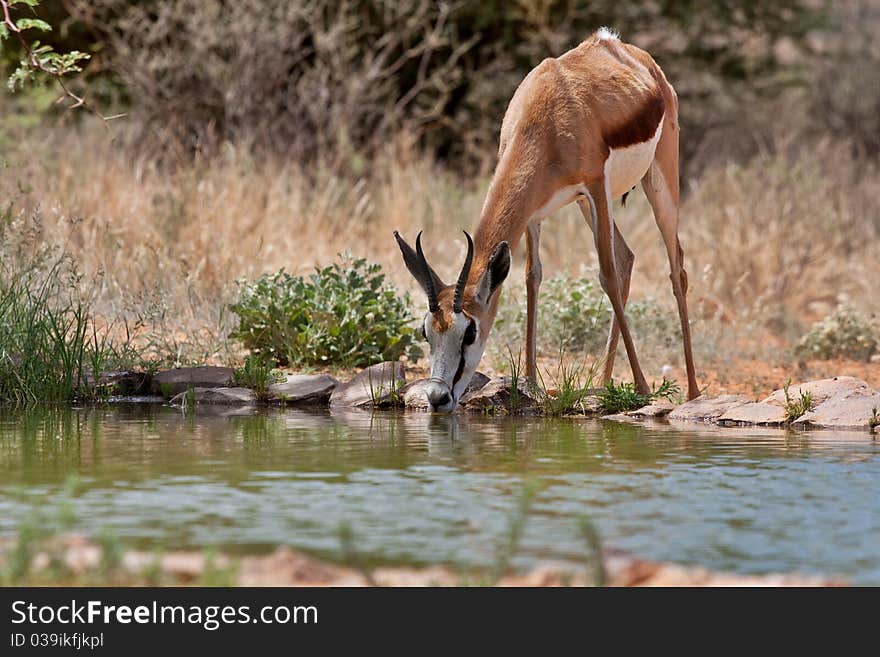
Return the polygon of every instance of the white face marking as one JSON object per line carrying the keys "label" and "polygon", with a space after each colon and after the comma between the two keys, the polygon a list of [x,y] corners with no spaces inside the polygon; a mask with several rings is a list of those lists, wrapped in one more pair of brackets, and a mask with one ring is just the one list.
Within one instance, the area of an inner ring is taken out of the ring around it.
{"label": "white face marking", "polygon": [[662,133],[663,119],[662,117],[653,137],[647,141],[620,149],[611,149],[610,154],[605,164],[606,179],[610,179],[610,191],[612,200],[618,198],[636,186],[648,170],[654,158],[656,147]]}
{"label": "white face marking", "polygon": [[[437,406],[437,410],[448,411],[454,409],[474,374],[482,356],[485,346],[480,337],[479,321],[468,317],[463,313],[454,313],[453,324],[446,331],[439,333],[434,331],[431,313],[426,316],[424,324],[425,332],[430,348],[429,360],[431,369],[431,380],[426,390],[430,397],[432,390],[439,397],[445,392],[451,395],[450,404]],[[475,336],[474,342],[469,345],[463,345],[465,335],[471,322],[474,322]],[[462,363],[463,356],[464,362],[460,375],[458,370]]]}

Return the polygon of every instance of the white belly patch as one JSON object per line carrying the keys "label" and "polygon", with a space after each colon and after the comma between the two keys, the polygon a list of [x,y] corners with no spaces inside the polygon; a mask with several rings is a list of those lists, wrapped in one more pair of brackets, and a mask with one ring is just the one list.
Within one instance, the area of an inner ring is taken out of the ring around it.
{"label": "white belly patch", "polygon": [[648,170],[654,158],[656,147],[661,135],[663,123],[662,117],[652,138],[643,142],[619,149],[611,149],[610,154],[605,164],[605,170],[606,176],[609,180],[609,187],[612,199],[618,198],[636,186]]}
{"label": "white belly patch", "polygon": [[577,184],[564,187],[555,192],[534,214],[531,219],[541,220],[551,215],[557,210],[574,201],[578,195],[584,195],[588,192],[583,184]]}
{"label": "white belly patch", "polygon": [[[662,132],[663,119],[661,118],[655,133],[649,140],[620,149],[611,149],[609,156],[605,162],[605,177],[612,200],[618,198],[638,184],[647,172],[654,160],[655,151]],[[574,201],[579,196],[588,196],[588,191],[582,183],[561,188],[554,192],[532,216],[529,220],[543,220],[559,209]]]}

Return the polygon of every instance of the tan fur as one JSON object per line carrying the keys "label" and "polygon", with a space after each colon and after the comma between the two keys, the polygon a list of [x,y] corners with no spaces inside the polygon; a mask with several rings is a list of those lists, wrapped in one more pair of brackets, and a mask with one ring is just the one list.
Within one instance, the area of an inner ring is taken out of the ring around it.
{"label": "tan fur", "polygon": [[[685,300],[687,278],[682,265],[683,257],[678,240],[678,107],[676,93],[650,55],[641,49],[612,38],[599,38],[594,35],[572,50],[555,59],[546,59],[529,73],[517,89],[507,109],[501,129],[499,159],[474,236],[475,254],[464,302],[465,312],[481,320],[481,336],[489,332],[497,307],[497,292],[486,308],[473,300],[495,245],[506,240],[514,251],[529,224],[545,218],[536,216],[560,190],[573,189],[571,200],[581,189],[580,206],[594,234],[601,270],[600,278],[614,309],[605,374],[609,375],[619,334],[623,337],[637,387],[642,393],[648,390],[625,319],[624,312],[632,263],[625,244],[615,245],[614,233],[619,236],[611,214],[611,193],[605,166],[611,151],[650,141],[664,121],[644,183],[652,188],[646,190],[669,253],[672,282],[681,317],[689,384],[688,398],[697,396]],[[527,323],[527,375],[535,376],[535,333],[539,276],[527,282],[529,317]],[[532,231],[528,272],[541,271],[538,249],[539,231]],[[440,296],[441,313],[451,313],[452,293],[445,289]]]}
{"label": "tan fur", "polygon": [[506,240],[515,249],[533,212],[540,207],[561,187],[582,183],[589,184],[602,178],[604,163],[611,148],[630,144],[637,135],[646,141],[655,132],[664,108],[675,105],[675,93],[649,54],[633,46],[615,40],[592,37],[557,59],[545,59],[521,83],[509,105],[502,125],[498,163],[475,235],[476,256],[470,279],[475,282],[481,276],[492,248],[501,240]]}
{"label": "tan fur", "polygon": [[[431,320],[433,329],[439,333],[445,332],[454,323],[452,309],[454,293],[454,286],[450,285],[442,289],[438,292],[438,303],[440,307],[439,312],[433,315]],[[475,299],[476,290],[473,286],[465,289],[462,309],[465,315],[471,317],[484,318],[484,308]]]}
{"label": "tan fur", "polygon": [[453,325],[453,311],[452,311],[454,292],[454,286],[449,285],[438,291],[438,299],[439,311],[432,316],[432,326],[435,331],[439,333],[445,332],[449,327]]}

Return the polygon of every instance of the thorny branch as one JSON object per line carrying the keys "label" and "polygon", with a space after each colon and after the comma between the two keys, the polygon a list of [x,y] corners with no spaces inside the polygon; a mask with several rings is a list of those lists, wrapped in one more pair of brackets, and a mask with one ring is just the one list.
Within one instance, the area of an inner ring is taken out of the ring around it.
{"label": "thorny branch", "polygon": [[63,75],[44,65],[22,34],[22,31],[11,17],[9,0],[0,0],[3,11],[3,22],[10,33],[14,35],[21,47],[29,64],[33,69],[38,70],[52,77],[58,84],[66,97],[70,98],[74,102],[66,108],[70,110],[82,107],[102,120],[105,126],[111,120],[125,116],[125,114],[106,116],[86,100],[85,96],[80,96],[72,91],[65,82]]}

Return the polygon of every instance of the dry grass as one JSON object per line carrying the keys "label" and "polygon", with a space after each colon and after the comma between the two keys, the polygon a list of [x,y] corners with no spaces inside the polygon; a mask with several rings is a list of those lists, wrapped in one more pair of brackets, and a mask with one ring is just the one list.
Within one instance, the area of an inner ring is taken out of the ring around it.
{"label": "dry grass", "polygon": [[0,194],[12,201],[24,226],[34,210],[40,212],[42,240],[64,246],[74,254],[86,281],[99,280],[97,308],[111,317],[123,315],[157,329],[150,337],[163,359],[184,361],[229,357],[222,339],[232,325],[224,313],[235,292],[234,280],[284,268],[299,273],[333,260],[337,253],[348,251],[381,263],[396,281],[412,286],[393,243],[392,231],[398,228],[408,234],[423,225],[430,237],[432,256],[441,264],[458,260],[462,244],[450,242],[441,226],[464,227],[474,223],[482,201],[482,185],[467,188],[453,175],[424,158],[414,157],[405,145],[390,149],[373,163],[369,175],[359,179],[343,179],[329,169],[301,169],[291,164],[255,164],[244,154],[230,149],[223,157],[171,170],[131,159],[98,128],[82,132],[55,130],[41,138],[31,136],[6,153],[8,167],[0,180]]}
{"label": "dry grass", "polygon": [[[364,176],[353,180],[319,168],[304,170],[291,163],[254,163],[246,154],[230,148],[222,157],[169,171],[132,159],[100,129],[71,130],[60,127],[39,138],[30,135],[7,152],[0,190],[23,217],[38,208],[43,241],[65,245],[75,256],[86,281],[99,281],[97,309],[109,317],[126,316],[164,360],[225,360],[237,357],[237,347],[224,339],[232,324],[225,308],[235,294],[234,280],[280,269],[298,273],[327,263],[343,250],[381,263],[395,282],[417,291],[401,262],[390,233],[397,228],[410,238],[423,228],[429,258],[447,278],[458,268],[464,249],[460,229],[476,226],[488,178],[465,180],[400,142],[375,159]],[[817,143],[793,156],[763,155],[749,163],[709,169],[692,187],[683,206],[681,231],[691,282],[690,302],[695,316],[698,361],[731,362],[738,356],[773,357],[811,322],[844,300],[868,311],[880,309],[880,266],[876,246],[880,239],[880,178],[862,161],[828,143]],[[633,193],[626,208],[617,208],[617,219],[636,255],[632,299],[653,295],[673,313],[665,253],[644,196]],[[593,275],[596,264],[592,238],[575,208],[567,208],[545,224],[542,247],[546,277],[558,273]],[[678,362],[678,352],[652,347],[649,336],[635,336],[652,367]],[[524,303],[520,262],[505,293],[510,300]]]}

